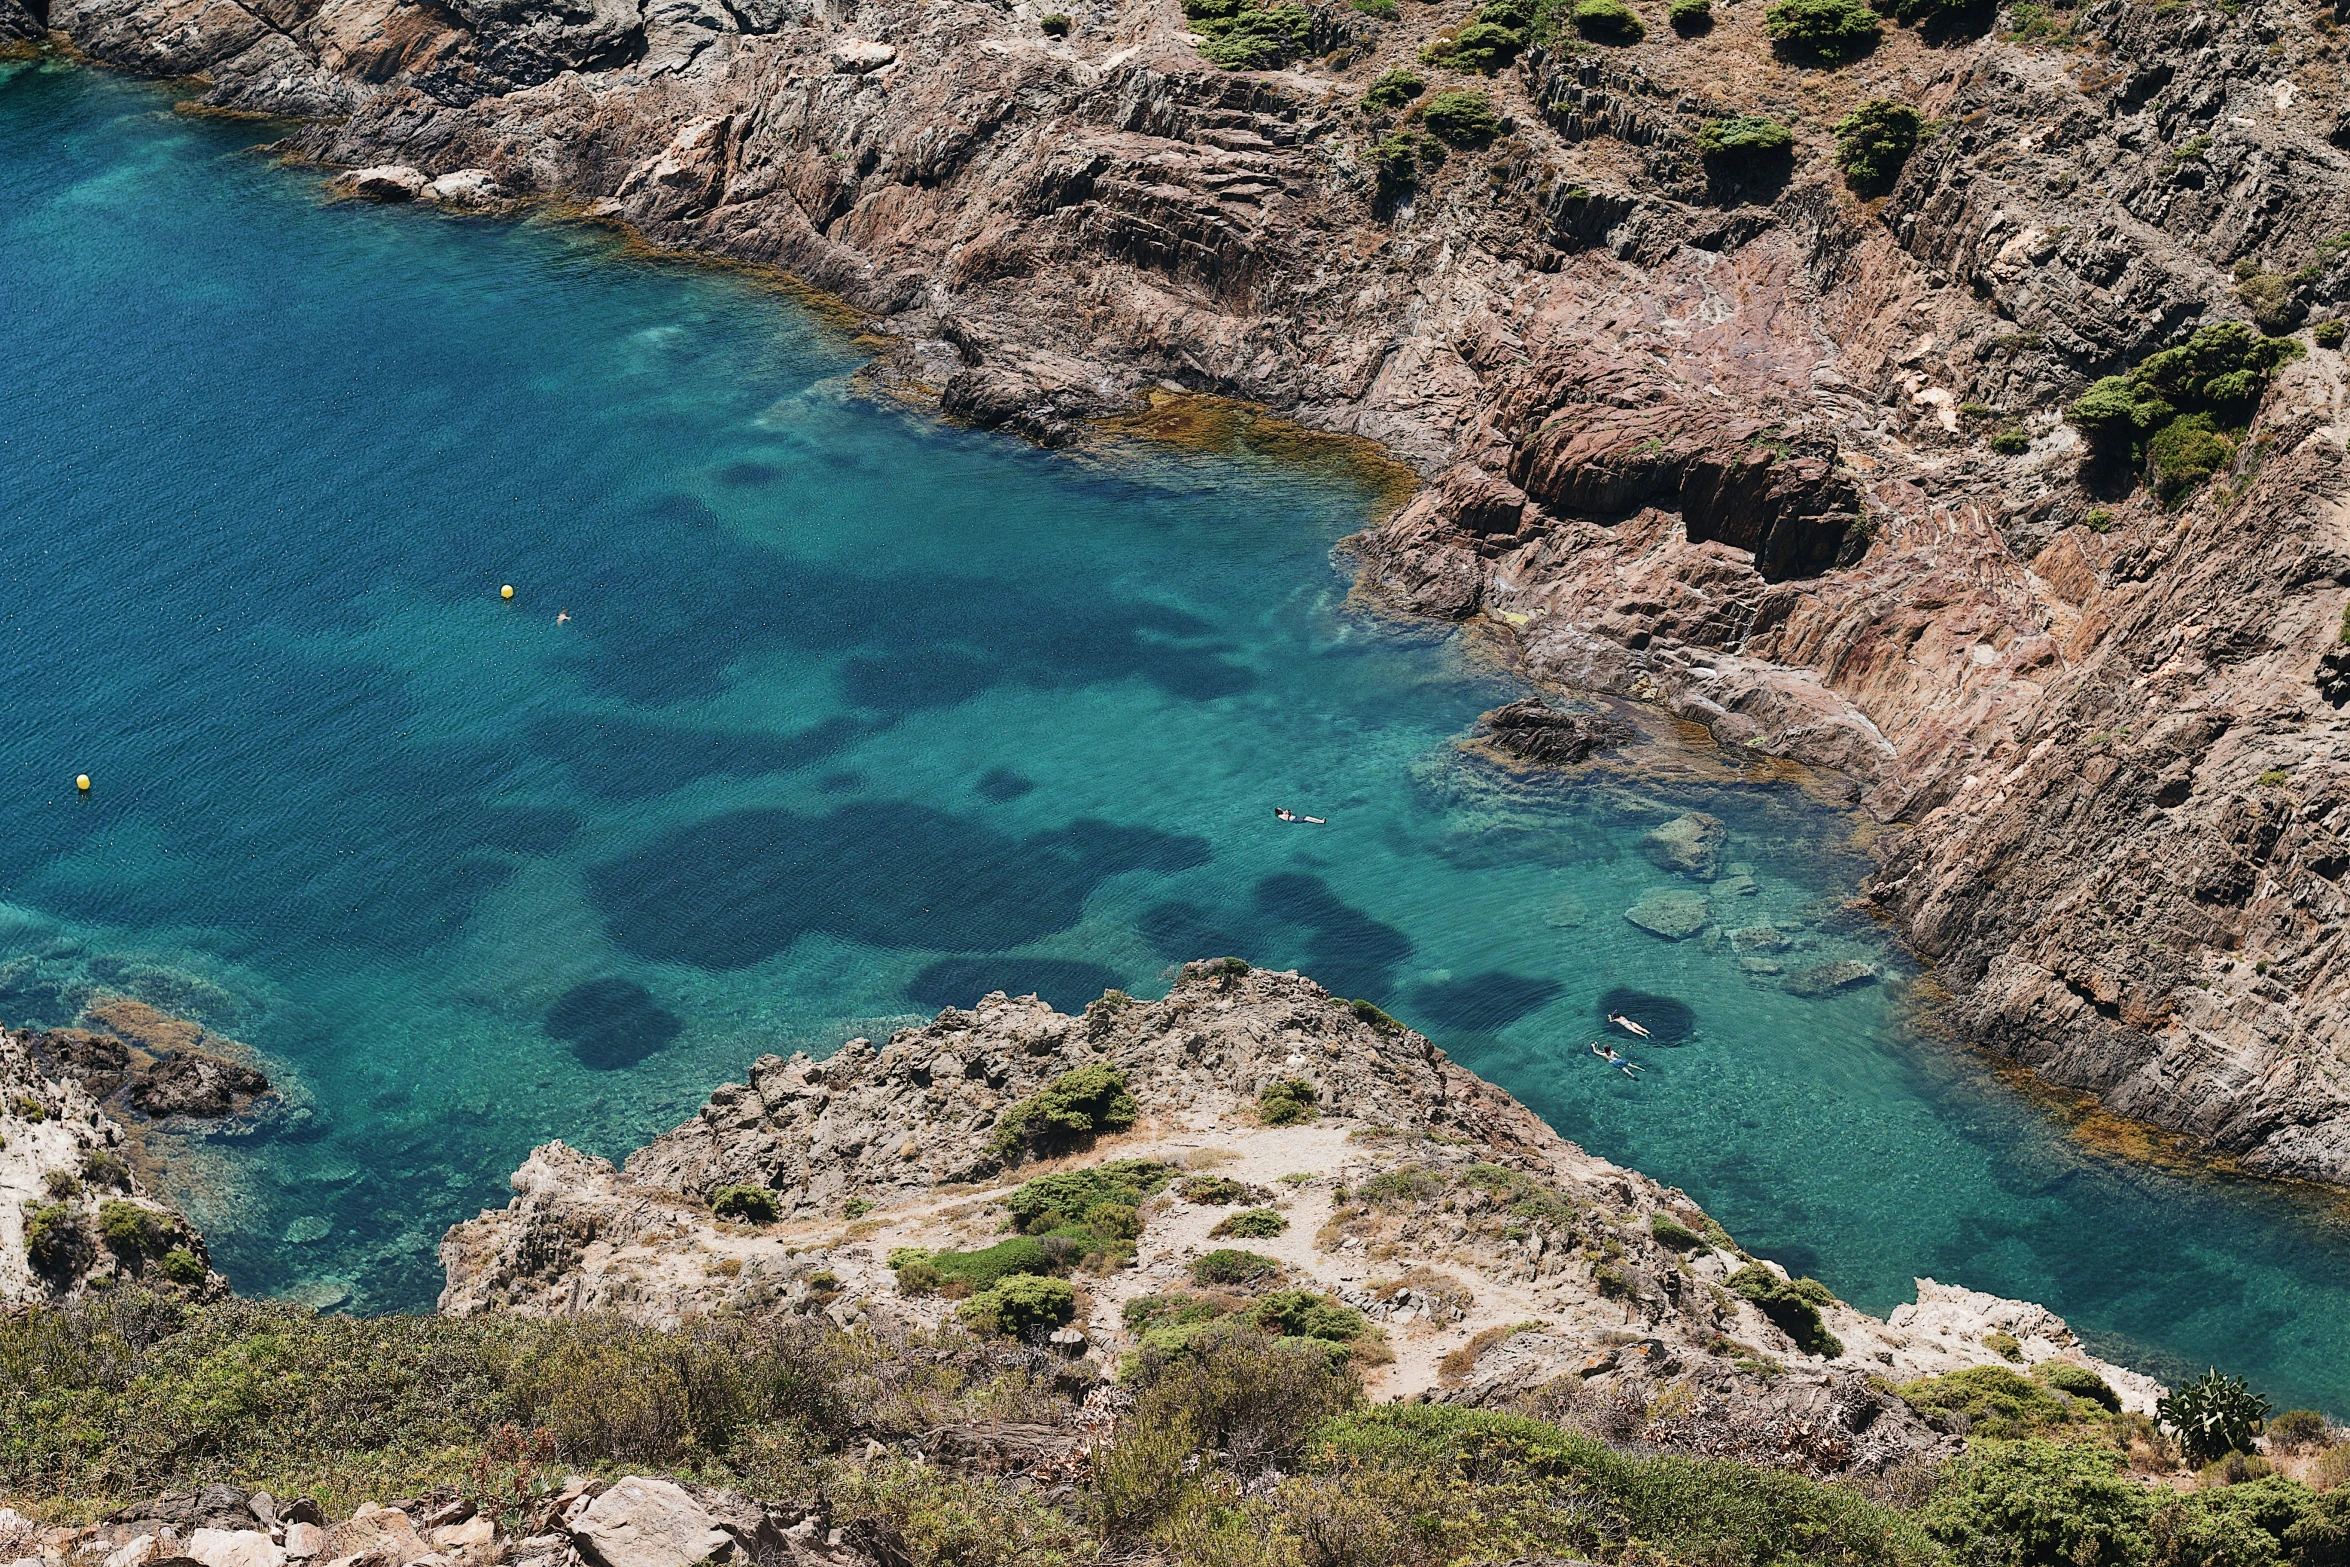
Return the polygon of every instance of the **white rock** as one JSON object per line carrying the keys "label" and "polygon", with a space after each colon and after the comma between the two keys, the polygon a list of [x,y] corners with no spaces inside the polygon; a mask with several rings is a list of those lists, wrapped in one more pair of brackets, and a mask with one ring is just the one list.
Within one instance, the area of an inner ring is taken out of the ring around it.
{"label": "white rock", "polygon": [[381,201],[402,201],[414,199],[426,189],[427,179],[419,170],[403,165],[384,165],[344,172],[333,181],[334,189],[343,194]]}
{"label": "white rock", "polygon": [[[324,1547],[326,1531],[320,1526],[297,1521],[287,1525],[284,1546],[287,1556],[292,1559],[307,1559],[316,1557]],[[108,1567],[116,1567],[110,1560]]]}
{"label": "white rock", "polygon": [[870,73],[894,62],[898,54],[893,46],[874,41],[850,38],[842,40],[833,47],[830,58],[834,71],[856,74]]}
{"label": "white rock", "polygon": [[286,1552],[265,1533],[255,1530],[196,1529],[185,1546],[185,1554],[205,1567],[285,1567]]}
{"label": "white rock", "polygon": [[478,1515],[471,1519],[444,1526],[433,1531],[430,1537],[435,1547],[443,1550],[460,1549],[486,1545],[492,1542],[496,1532],[494,1520],[486,1515]]}
{"label": "white rock", "polygon": [[462,169],[438,176],[424,187],[423,195],[429,199],[447,204],[461,206],[478,206],[491,205],[503,199],[505,193],[492,175],[482,169]]}
{"label": "white rock", "polygon": [[[145,1567],[164,1553],[155,1534],[147,1533],[135,1537],[107,1555],[103,1567]],[[0,1521],[0,1528],[5,1528],[4,1521]]]}
{"label": "white rock", "polygon": [[590,1505],[571,1526],[573,1534],[606,1567],[694,1567],[731,1549],[732,1540],[684,1489],[670,1481],[632,1476],[620,1479]]}

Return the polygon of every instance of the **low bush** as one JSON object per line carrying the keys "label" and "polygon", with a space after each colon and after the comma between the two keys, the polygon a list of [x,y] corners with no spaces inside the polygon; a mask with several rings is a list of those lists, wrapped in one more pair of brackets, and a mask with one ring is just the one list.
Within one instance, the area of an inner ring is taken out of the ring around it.
{"label": "low bush", "polygon": [[1577,0],[1570,13],[1571,22],[1579,35],[1593,42],[1622,46],[1637,43],[1645,37],[1645,26],[1637,14],[1621,0]]}
{"label": "low bush", "polygon": [[2297,301],[2291,282],[2281,275],[2252,266],[2240,269],[2237,281],[2237,295],[2251,313],[2255,325],[2264,333],[2273,335],[2291,331],[2307,312]]}
{"label": "low bush", "polygon": [[1710,121],[1695,134],[1693,143],[1706,162],[1751,167],[1786,161],[1795,145],[1791,131],[1776,121],[1764,116],[1738,115]]}
{"label": "low bush", "polygon": [[990,1143],[997,1156],[1010,1160],[1024,1153],[1062,1152],[1104,1131],[1124,1130],[1132,1126],[1140,1110],[1121,1072],[1098,1062],[1061,1075],[1043,1089],[1011,1106],[998,1120]]}
{"label": "low bush", "polygon": [[2317,1411],[2305,1409],[2287,1410],[2266,1422],[2265,1433],[2272,1447],[2287,1451],[2324,1446],[2331,1438],[2331,1427],[2324,1415]]}
{"label": "low bush", "polygon": [[1243,6],[1217,27],[1194,26],[1208,35],[1199,53],[1211,63],[1228,70],[1277,69],[1305,50],[1311,35],[1311,15],[1302,5],[1291,3]]}
{"label": "low bush", "polygon": [[1219,1175],[1192,1175],[1183,1178],[1176,1186],[1177,1193],[1187,1202],[1206,1205],[1231,1206],[1246,1202],[1257,1194],[1256,1189],[1243,1182]]}
{"label": "low bush", "polygon": [[1064,14],[1054,13],[1043,16],[1039,23],[1040,29],[1045,35],[1053,37],[1064,37],[1071,31],[1072,19]]}
{"label": "low bush", "polygon": [[1749,1263],[1730,1276],[1729,1288],[1752,1302],[1804,1352],[1833,1359],[1843,1355],[1843,1344],[1826,1327],[1820,1311],[1835,1302],[1827,1287],[1810,1278],[1786,1279],[1761,1263]]}
{"label": "low bush", "polygon": [[1994,433],[1989,439],[1988,444],[1993,451],[2005,455],[2019,455],[2028,451],[2031,443],[2029,434],[2019,426],[2007,426]]}
{"label": "low bush", "polygon": [[1350,9],[1378,20],[1393,21],[1400,19],[1401,9],[1396,0],[1350,0]]}
{"label": "low bush", "polygon": [[175,1284],[192,1287],[203,1284],[209,1275],[209,1269],[203,1260],[187,1247],[179,1246],[166,1251],[157,1264],[165,1278]]}
{"label": "low bush", "polygon": [[1381,1208],[1400,1209],[1438,1200],[1445,1192],[1445,1181],[1439,1173],[1422,1165],[1404,1165],[1382,1172],[1363,1183],[1357,1192],[1361,1199]]}
{"label": "low bush", "polygon": [[1131,1380],[1136,1392],[1136,1410],[1121,1426],[1184,1428],[1194,1433],[1199,1450],[1217,1452],[1230,1472],[1251,1480],[1273,1465],[1289,1463],[1316,1425],[1356,1405],[1361,1386],[1350,1370],[1309,1345],[1280,1341],[1239,1324],[1229,1331],[1198,1338],[1180,1354],[1143,1350]]}
{"label": "low bush", "polygon": [[1274,1259],[1241,1249],[1224,1248],[1209,1252],[1191,1262],[1189,1270],[1195,1283],[1214,1286],[1246,1286],[1264,1282],[1280,1276],[1283,1267]]}
{"label": "low bush", "polygon": [[1279,1235],[1288,1228],[1288,1220],[1279,1211],[1269,1207],[1259,1207],[1241,1211],[1228,1216],[1211,1229],[1210,1238],[1262,1239]]}
{"label": "low bush", "polygon": [[2339,349],[2344,345],[2346,335],[2350,335],[2350,327],[2340,320],[2332,319],[2317,323],[2311,333],[2318,346],[2330,349]]}
{"label": "low bush", "polygon": [[91,1149],[84,1153],[82,1160],[82,1175],[90,1184],[103,1188],[127,1189],[131,1181],[130,1169],[118,1156],[104,1149]]}
{"label": "low bush", "polygon": [[1651,1235],[1661,1244],[1674,1251],[1690,1251],[1704,1245],[1704,1239],[1669,1216],[1658,1214],[1651,1217],[1650,1226]]}
{"label": "low bush", "polygon": [[1177,1172],[1172,1164],[1145,1160],[1122,1160],[1036,1178],[1023,1184],[1005,1202],[1016,1227],[1025,1234],[1090,1231],[1096,1238],[1118,1244],[1131,1241],[1140,1230],[1135,1218],[1142,1203],[1166,1188]]}
{"label": "low bush", "polygon": [[[1285,1078],[1264,1086],[1258,1097],[1257,1109],[1260,1120],[1267,1126],[1286,1126],[1316,1119],[1316,1092],[1311,1082],[1298,1078]],[[1429,105],[1431,114],[1451,94],[1441,94]]]}
{"label": "low bush", "polygon": [[1033,1495],[985,1477],[959,1475],[940,1466],[896,1460],[844,1475],[833,1495],[835,1516],[876,1541],[881,1559],[908,1567],[1059,1567],[1092,1559],[1092,1543],[1067,1515]]}
{"label": "low bush", "polygon": [[719,1189],[711,1195],[711,1209],[716,1216],[751,1223],[769,1223],[775,1221],[780,1213],[776,1192],[768,1188],[748,1185],[731,1185]]}
{"label": "low bush", "polygon": [[[1418,74],[1402,67],[1393,67],[1379,74],[1366,88],[1362,101],[1366,108],[1382,111],[1399,109],[1425,91],[1425,80]],[[1352,1003],[1360,1016],[1360,1010],[1369,1003]]]}
{"label": "low bush", "polygon": [[1854,191],[1870,195],[1892,187],[1918,142],[1924,123],[1922,116],[1908,104],[1873,98],[1839,119],[1833,128],[1837,141],[1837,162]]}
{"label": "low bush", "polygon": [[137,1203],[111,1198],[101,1205],[98,1224],[100,1237],[111,1250],[127,1257],[159,1255],[168,1250],[175,1228],[165,1215]]}
{"label": "low bush", "polygon": [[1022,1272],[1005,1277],[985,1291],[963,1302],[957,1310],[958,1320],[982,1335],[1027,1338],[1067,1325],[1075,1315],[1075,1291],[1066,1281]]}
{"label": "low bush", "polygon": [[1422,122],[1429,134],[1448,144],[1465,147],[1482,146],[1499,134],[1499,118],[1490,97],[1486,93],[1464,89],[1452,89],[1433,95],[1422,112]]}
{"label": "low bush", "polygon": [[1354,1016],[1380,1032],[1388,1034],[1400,1034],[1406,1031],[1404,1025],[1373,1003],[1362,999],[1356,999],[1347,1003]]}
{"label": "low bush", "polygon": [[1421,150],[1420,137],[1407,132],[1400,132],[1385,136],[1367,148],[1365,157],[1373,172],[1378,198],[1391,201],[1416,185]]}
{"label": "low bush", "polygon": [[1858,57],[1875,46],[1881,35],[1881,24],[1874,10],[1862,0],[1777,0],[1765,11],[1764,32],[1781,48],[1796,56],[1825,63],[1838,63]]}
{"label": "low bush", "polygon": [[2120,1412],[2119,1396],[2101,1376],[2087,1368],[2061,1361],[2044,1361],[2032,1371],[2034,1379],[2057,1391],[2091,1402],[2111,1413]]}
{"label": "low bush", "polygon": [[2084,1422],[2097,1423],[2104,1412],[2087,1401],[2077,1403],[2057,1390],[2002,1366],[1982,1365],[1902,1384],[1898,1391],[1903,1400],[1936,1423],[1983,1439],[2006,1440],[2065,1433]]}
{"label": "low bush", "polygon": [[1344,1343],[1360,1338],[1368,1325],[1361,1313],[1320,1292],[1303,1288],[1271,1292],[1259,1301],[1253,1313],[1257,1327],[1283,1337],[1311,1338]]}
{"label": "low bush", "polygon": [[31,1207],[24,1216],[23,1235],[28,1260],[34,1272],[53,1278],[61,1277],[75,1270],[88,1254],[89,1244],[77,1213],[64,1202],[52,1202]]}
{"label": "low bush", "polygon": [[[2148,356],[2126,374],[2102,378],[2068,408],[2065,418],[2086,436],[2093,460],[2136,466],[2151,460],[2167,500],[2234,461],[2233,433],[2247,423],[2276,368],[2304,352],[2295,339],[2263,336],[2244,322],[2220,322],[2197,330],[2186,341]],[[2194,420],[2156,454],[2155,448],[2175,423]]]}
{"label": "low bush", "polygon": [[2183,1455],[2191,1464],[2202,1465],[2237,1450],[2250,1451],[2270,1407],[2266,1399],[2250,1390],[2243,1378],[2227,1376],[2212,1368],[2159,1400],[2156,1411],[2158,1421],[2176,1437]]}
{"label": "low bush", "polygon": [[986,1290],[1005,1277],[1020,1274],[1046,1274],[1053,1271],[1053,1259],[1041,1241],[1023,1235],[981,1250],[966,1252],[936,1252],[904,1247],[891,1252],[889,1264],[897,1272],[901,1291],[908,1294],[936,1293],[951,1281],[959,1281],[969,1293]]}
{"label": "low bush", "polygon": [[1668,7],[1668,23],[1682,36],[1695,36],[1710,30],[1714,21],[1710,0],[1670,0]]}
{"label": "low bush", "polygon": [[1623,1546],[1636,1540],[1638,1561],[1838,1564],[1925,1564],[1936,1554],[1911,1522],[1845,1488],[1820,1484],[1792,1472],[1755,1469],[1725,1460],[1635,1456],[1535,1419],[1441,1404],[1415,1403],[1356,1408],[1317,1427],[1300,1457],[1305,1473],[1279,1494],[1284,1511],[1301,1521],[1343,1521],[1352,1538],[1378,1543],[1354,1560],[1429,1563],[1563,1556],[1635,1559]]}

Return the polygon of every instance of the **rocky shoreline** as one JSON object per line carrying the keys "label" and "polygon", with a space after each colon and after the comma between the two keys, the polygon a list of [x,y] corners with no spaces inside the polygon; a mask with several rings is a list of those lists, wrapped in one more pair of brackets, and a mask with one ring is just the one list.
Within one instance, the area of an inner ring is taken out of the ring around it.
{"label": "rocky shoreline", "polygon": [[[1058,445],[1158,388],[1217,393],[1383,444],[1432,480],[1420,499],[1361,540],[1365,587],[1413,613],[1491,621],[1538,680],[1656,703],[1739,749],[1843,772],[1890,834],[1869,893],[1946,985],[1967,1033],[2050,1078],[2272,1174],[2350,1182],[2350,971],[2339,946],[2349,750],[2336,648],[2349,579],[2341,355],[2309,331],[2350,294],[2350,166],[2333,110],[2337,47],[2320,18],[2282,4],[2009,8],[1932,38],[1902,26],[1839,70],[1788,56],[1750,6],[1616,48],[1554,40],[1483,76],[1443,62],[1470,0],[1413,1],[1395,20],[1334,4],[1309,7],[1310,45],[1277,70],[1217,70],[1174,0],[1108,0],[1044,21],[1029,1],[680,0],[424,5],[404,0],[0,0],[0,31],[194,86],[207,108],[303,118],[280,150],[352,169],[350,191],[471,206],[557,197],[668,247],[782,267],[860,312],[885,346],[877,373],[962,419]],[[2300,341],[2211,480],[2175,499],[2090,463],[2063,406],[2203,322],[2251,317]],[[1874,97],[1915,104],[1939,126],[1882,193],[1851,190],[1833,162],[1838,116]],[[1493,139],[1438,157],[1415,102],[1368,105],[1367,84],[1394,66],[1493,98]],[[1741,114],[1793,129],[1785,167],[1735,178],[1700,134]],[[1373,152],[1401,133],[1424,153],[1400,191],[1380,186]]]}

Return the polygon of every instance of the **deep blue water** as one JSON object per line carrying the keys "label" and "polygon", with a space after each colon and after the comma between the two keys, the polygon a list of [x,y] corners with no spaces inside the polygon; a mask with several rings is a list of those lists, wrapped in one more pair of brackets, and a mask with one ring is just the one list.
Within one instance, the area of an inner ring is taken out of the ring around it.
{"label": "deep blue water", "polygon": [[[2106,1351],[2165,1373],[2215,1360],[2292,1402],[2350,1412],[2350,1247],[2333,1204],[2301,1193],[2120,1165],[2076,1144],[1958,1052],[1905,1025],[1901,961],[1838,906],[1859,876],[1843,822],[1787,790],[1533,787],[1458,757],[1452,741],[1516,688],[1452,635],[1355,613],[1334,543],[1371,514],[1376,474],[1336,457],[1114,442],[1073,457],[951,428],[859,393],[860,350],[817,315],[756,280],[641,261],[596,231],[325,202],[315,177],[250,155],[251,130],[174,118],[154,90],[79,70],[0,67],[0,639],[0,1018],[61,1024],[93,995],[126,991],[191,1014],[281,1063],[308,1107],[286,1135],[186,1149],[176,1179],[237,1284],[386,1310],[430,1304],[441,1229],[502,1195],[505,1172],[547,1136],[618,1155],[679,1119],[760,1051],[827,1047],[1002,985],[1076,1007],[1110,983],[1155,995],[1171,962],[1232,951],[1382,1002],[1596,1150],[1687,1188],[1745,1240],[1881,1312],[1920,1274],[2049,1302]],[[1851,954],[1887,964],[1888,984],[1806,1001],[1709,942],[1660,943],[1619,916],[1663,876],[1632,850],[1641,831],[1693,802],[1723,815],[1759,884],[1733,920],[1797,932],[1790,967]],[[1695,1030],[1634,1085],[1582,1053],[1610,990],[1677,998]],[[1326,829],[1280,827],[1274,802],[1331,817]]]}

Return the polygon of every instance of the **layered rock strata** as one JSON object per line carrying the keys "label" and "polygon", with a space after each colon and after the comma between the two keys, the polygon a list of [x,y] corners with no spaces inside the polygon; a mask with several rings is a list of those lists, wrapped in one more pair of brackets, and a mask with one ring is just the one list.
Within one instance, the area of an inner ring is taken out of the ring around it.
{"label": "layered rock strata", "polygon": [[[1804,1349],[1753,1298],[1757,1281],[1785,1275],[1744,1255],[1684,1194],[1585,1153],[1425,1039],[1295,976],[1224,964],[1190,964],[1165,1001],[1139,1004],[1112,994],[1076,1018],[1000,993],[876,1045],[855,1040],[828,1061],[764,1057],[686,1123],[615,1166],[554,1143],[538,1149],[514,1177],[515,1200],[449,1231],[443,1311],[555,1315],[608,1309],[661,1325],[712,1312],[820,1312],[841,1323],[939,1323],[955,1304],[901,1289],[892,1255],[985,1249],[1003,1239],[1009,1196],[1032,1177],[1135,1158],[1217,1177],[1199,1186],[1180,1181],[1144,1205],[1130,1263],[1079,1277],[1081,1314],[1061,1339],[1071,1354],[1097,1353],[1097,1374],[1142,1340],[1151,1301],[1198,1287],[1191,1265],[1222,1246],[1243,1247],[1275,1266],[1248,1290],[1310,1289],[1364,1314],[1385,1343],[1364,1365],[1372,1393],[1503,1403],[1542,1388],[1553,1401],[1615,1401],[1640,1410],[1667,1385],[1708,1414],[1703,1447],[1778,1462],[1877,1470],[1946,1442],[1868,1380],[2058,1359],[2097,1369],[2135,1409],[2151,1410],[2154,1383],[2096,1360],[2045,1310],[1919,1280],[1919,1302],[1883,1322],[1836,1301],[1819,1312],[1830,1338]],[[1049,1160],[1006,1153],[1006,1114],[1067,1073],[1109,1068],[1133,1098],[1133,1123]],[[711,1198],[747,1186],[773,1194],[773,1223],[718,1218]],[[1278,1232],[1232,1241],[1218,1227],[1250,1202],[1279,1215]],[[1314,1105],[1312,1120],[1268,1125],[1266,1090]]]}
{"label": "layered rock strata", "polygon": [[[1494,93],[1498,138],[1438,159],[1426,138],[1402,188],[1381,189],[1373,151],[1419,111],[1365,108],[1366,84],[1467,22],[1471,0],[1440,0],[1387,23],[1334,3],[1311,8],[1309,57],[1281,70],[1226,73],[1204,63],[1173,0],[1102,0],[1048,35],[1033,5],[899,0],[0,0],[0,34],[54,33],[110,65],[193,79],[209,107],[307,117],[288,150],[366,171],[351,188],[459,200],[558,196],[667,245],[782,266],[849,302],[888,343],[883,372],[962,418],[1054,443],[1160,387],[1228,393],[1389,445],[1436,482],[1363,543],[1367,584],[1414,611],[1508,625],[1541,679],[1661,703],[1731,744],[1848,773],[1896,835],[1873,894],[1939,971],[1975,1034],[2046,1074],[2277,1173],[2350,1180],[2350,977],[2339,944],[2346,746],[2341,358],[2323,345],[2286,370],[2219,475],[2173,510],[2114,475],[2085,475],[2064,402],[2199,323],[2252,314],[2279,331],[2337,310],[2350,288],[2350,179],[2331,19],[2284,1],[2006,11],[1985,37],[1928,40],[1906,29],[1834,72],[1773,54],[1759,6],[1720,11],[1710,32],[1607,49],[1528,49],[1491,79],[1424,65],[1430,83]],[[1881,197],[1851,191],[1833,164],[1838,117],[1871,97],[1915,105],[1939,125]],[[1730,114],[1769,115],[1795,133],[1787,166],[1738,168],[1708,155],[1698,133]]]}

